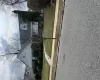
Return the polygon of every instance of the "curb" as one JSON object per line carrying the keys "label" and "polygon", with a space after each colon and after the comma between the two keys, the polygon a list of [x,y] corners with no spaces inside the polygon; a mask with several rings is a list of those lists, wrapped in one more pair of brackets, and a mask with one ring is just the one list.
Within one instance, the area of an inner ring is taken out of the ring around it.
{"label": "curb", "polygon": [[[58,21],[59,11],[60,3],[59,5],[60,0],[56,0],[56,5],[55,14],[54,25],[53,34],[53,38],[57,37],[56,36],[57,25]],[[52,80],[52,76],[53,64],[53,60],[55,52],[55,46],[56,42],[55,38],[52,42],[52,49],[51,62],[50,71],[49,76],[49,80]]]}

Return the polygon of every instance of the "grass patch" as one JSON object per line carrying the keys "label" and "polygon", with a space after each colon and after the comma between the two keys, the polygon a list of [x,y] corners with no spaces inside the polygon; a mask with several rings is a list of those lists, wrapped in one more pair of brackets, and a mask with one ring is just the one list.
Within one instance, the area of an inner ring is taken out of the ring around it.
{"label": "grass patch", "polygon": [[[42,80],[48,80],[49,77],[49,69],[50,68],[46,60],[45,60],[45,58],[43,58],[43,70],[42,70]],[[44,57],[44,56],[43,56]]]}
{"label": "grass patch", "polygon": [[[43,36],[46,38],[52,38],[53,34],[54,21],[55,11],[55,6],[53,5],[49,6],[48,7],[44,9],[44,29]],[[45,59],[45,57],[43,57],[43,65],[42,76],[42,80],[48,80],[49,78],[49,69],[50,69],[49,65]],[[44,43],[45,49],[47,54],[51,57],[52,45],[52,39],[46,39],[45,41],[44,39]]]}
{"label": "grass patch", "polygon": [[[46,8],[44,11],[44,20],[45,18],[44,23],[44,37],[46,37],[47,39],[47,37],[51,38],[53,35],[54,20],[55,11],[55,7],[54,9],[52,5],[51,7]],[[55,45],[55,53],[53,59],[54,57],[53,62],[53,66],[51,79],[54,80],[55,79],[56,71],[57,65],[56,67],[57,61],[57,54],[58,50],[57,52],[58,44],[58,40],[60,39],[57,39]],[[60,32],[61,16],[63,15],[62,12],[63,8],[63,4],[62,0],[60,0],[59,5],[60,6],[59,9],[58,17],[57,26],[57,33],[56,37],[61,37],[58,35],[60,35],[59,31]],[[43,67],[43,71],[42,80],[48,80],[49,76],[49,72],[50,68],[48,64],[45,60],[45,59],[44,57]],[[48,55],[51,57],[52,45],[52,40],[48,39],[49,40],[45,40],[44,43],[45,48]]]}
{"label": "grass patch", "polygon": [[[54,23],[54,19],[55,7],[52,5],[44,9],[44,34],[43,34],[45,38],[52,38],[53,36],[53,31]],[[52,39],[47,39],[44,41],[44,45],[46,49],[47,54],[50,56],[51,56],[52,43]]]}

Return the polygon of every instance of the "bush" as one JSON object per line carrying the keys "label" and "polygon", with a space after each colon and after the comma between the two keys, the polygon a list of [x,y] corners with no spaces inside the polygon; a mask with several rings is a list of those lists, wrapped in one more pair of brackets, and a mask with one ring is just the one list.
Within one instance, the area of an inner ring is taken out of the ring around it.
{"label": "bush", "polygon": [[28,0],[27,6],[31,9],[34,10],[39,10],[44,8],[48,5],[49,5],[51,0]]}
{"label": "bush", "polygon": [[36,74],[35,77],[36,80],[41,80],[41,72],[40,74]]}

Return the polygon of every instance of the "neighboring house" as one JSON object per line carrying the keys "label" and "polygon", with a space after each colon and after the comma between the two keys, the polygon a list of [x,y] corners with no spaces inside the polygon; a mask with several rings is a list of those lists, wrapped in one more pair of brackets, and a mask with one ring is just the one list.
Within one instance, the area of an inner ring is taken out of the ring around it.
{"label": "neighboring house", "polygon": [[35,35],[34,37],[35,39],[35,36],[39,35],[38,34],[38,22],[23,22],[22,19],[21,21],[19,17],[19,26],[20,36],[21,46],[27,41],[33,37],[33,36],[31,35]]}
{"label": "neighboring house", "polygon": [[26,21],[24,20],[23,19],[21,16],[20,17],[18,13],[19,26],[20,40],[21,46],[21,50],[19,50],[19,53],[17,57],[18,57],[18,59],[22,61],[27,67],[26,66],[25,79],[23,80],[34,80],[34,77],[32,76],[34,76],[32,68],[32,58],[31,45],[32,41],[31,40],[33,36],[31,35],[38,35],[38,22],[31,21],[27,20]]}
{"label": "neighboring house", "polygon": [[32,35],[31,28],[31,23],[27,22],[28,23],[20,22],[19,25],[20,37],[21,47],[25,42],[26,44],[26,40],[27,42],[30,38],[31,40]]}
{"label": "neighboring house", "polygon": [[[20,11],[12,11],[17,14],[18,14],[19,25],[20,37],[21,46],[27,41],[33,37],[33,36],[31,35],[35,35],[34,37],[34,39],[36,35],[37,37],[38,33],[38,29],[39,31],[38,26],[38,22],[35,21],[39,21],[37,20],[41,18],[37,16],[41,15],[40,14],[39,12],[34,12]],[[35,19],[31,19],[31,15],[32,17]],[[35,15],[32,15],[33,14]],[[35,16],[37,17],[34,17]],[[26,18],[25,19],[25,17],[26,17]]]}
{"label": "neighboring house", "polygon": [[31,40],[27,40],[29,41],[25,42],[21,48],[21,49],[17,57],[17,58],[23,62],[26,66],[25,72],[24,75],[24,80],[35,80],[35,74],[33,74],[33,70],[32,59],[31,44]]}

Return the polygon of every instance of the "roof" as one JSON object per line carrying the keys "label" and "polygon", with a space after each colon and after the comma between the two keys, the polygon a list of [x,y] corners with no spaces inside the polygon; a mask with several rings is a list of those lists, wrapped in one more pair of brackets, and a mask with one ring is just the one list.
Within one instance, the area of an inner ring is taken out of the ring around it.
{"label": "roof", "polygon": [[[30,39],[24,43],[21,48],[21,49],[18,54],[22,54],[21,53],[27,46],[31,41],[31,39]],[[30,48],[31,48],[31,47],[30,46]]]}
{"label": "roof", "polygon": [[19,59],[27,66],[31,68],[32,68],[32,57],[31,46],[31,42],[30,41],[32,40],[28,40],[22,47],[22,48],[19,52],[18,57],[17,55],[18,59]]}

